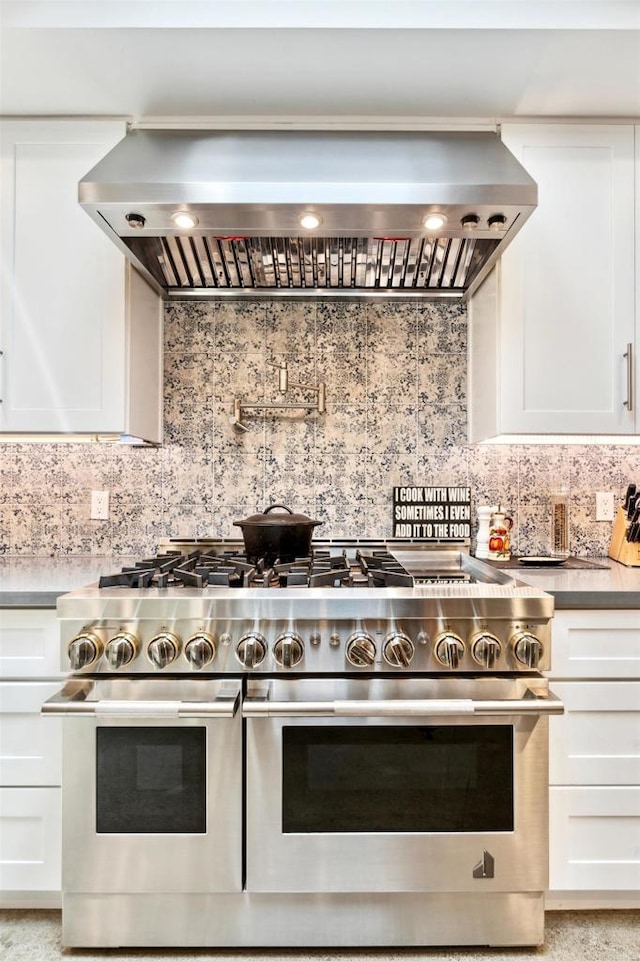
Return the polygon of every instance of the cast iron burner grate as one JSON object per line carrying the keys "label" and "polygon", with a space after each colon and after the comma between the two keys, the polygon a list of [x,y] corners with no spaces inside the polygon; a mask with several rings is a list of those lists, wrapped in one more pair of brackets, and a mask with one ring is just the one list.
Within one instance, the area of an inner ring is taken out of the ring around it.
{"label": "cast iron burner grate", "polygon": [[171,551],[138,561],[132,566],[125,567],[118,573],[100,576],[99,588],[120,587],[137,589],[179,587],[203,589],[210,587],[248,588],[327,587],[333,588],[346,587],[368,588],[392,587],[413,587],[414,579],[398,561],[386,550],[356,551],[353,559],[349,558],[346,551],[332,552],[327,549],[315,549],[310,556],[267,563],[262,559],[249,559],[246,554],[229,551],[211,549],[188,552]]}

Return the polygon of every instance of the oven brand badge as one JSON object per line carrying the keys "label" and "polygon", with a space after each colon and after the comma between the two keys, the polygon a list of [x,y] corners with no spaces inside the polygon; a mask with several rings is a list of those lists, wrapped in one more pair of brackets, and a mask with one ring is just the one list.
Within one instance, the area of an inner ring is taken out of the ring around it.
{"label": "oven brand badge", "polygon": [[470,538],[470,517],[471,488],[467,487],[441,487],[407,486],[393,488],[393,537],[441,541],[457,541]]}
{"label": "oven brand badge", "polygon": [[484,849],[482,858],[475,866],[472,873],[474,878],[479,879],[494,878],[495,874],[495,861],[493,856],[486,850]]}

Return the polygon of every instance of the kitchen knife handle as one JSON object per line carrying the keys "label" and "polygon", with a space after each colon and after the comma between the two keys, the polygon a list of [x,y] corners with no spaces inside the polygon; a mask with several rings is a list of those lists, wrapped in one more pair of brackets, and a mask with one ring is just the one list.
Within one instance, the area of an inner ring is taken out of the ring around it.
{"label": "kitchen knife handle", "polygon": [[636,495],[637,488],[635,483],[630,483],[627,488],[623,504],[623,508],[627,511],[632,496]]}
{"label": "kitchen knife handle", "polygon": [[627,382],[627,399],[622,403],[630,413],[634,410],[633,383],[633,346],[630,341],[627,345],[627,349],[623,356],[626,360]]}

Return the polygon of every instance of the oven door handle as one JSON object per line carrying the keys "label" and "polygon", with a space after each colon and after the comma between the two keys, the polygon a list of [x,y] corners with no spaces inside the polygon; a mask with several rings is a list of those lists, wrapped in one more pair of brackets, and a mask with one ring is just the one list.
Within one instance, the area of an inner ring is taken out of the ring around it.
{"label": "oven door handle", "polygon": [[522,698],[508,700],[436,699],[422,699],[319,701],[273,701],[248,698],[243,701],[243,716],[248,718],[273,717],[414,717],[454,716],[547,715],[564,713],[564,706],[558,697],[550,693],[540,696],[530,692]]}
{"label": "oven door handle", "polygon": [[219,697],[209,701],[149,700],[72,700],[59,694],[50,699],[42,705],[41,713],[46,715],[96,718],[105,717],[142,719],[155,718],[233,718],[237,712],[240,700],[240,692]]}

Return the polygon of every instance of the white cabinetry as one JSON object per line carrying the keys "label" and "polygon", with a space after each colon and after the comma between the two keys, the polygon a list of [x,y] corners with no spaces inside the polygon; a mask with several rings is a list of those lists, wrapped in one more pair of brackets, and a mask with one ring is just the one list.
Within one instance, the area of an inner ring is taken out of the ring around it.
{"label": "white cabinetry", "polygon": [[552,689],[565,702],[566,714],[550,720],[550,891],[548,907],[588,906],[597,907],[640,905],[640,613],[636,611],[603,611],[558,611],[554,619]]}
{"label": "white cabinetry", "polygon": [[630,124],[522,124],[503,124],[502,139],[539,185],[539,206],[469,305],[470,339],[470,439],[474,441],[510,434],[633,434],[639,423],[632,401],[635,333],[634,190],[634,127]]}
{"label": "white cabinetry", "polygon": [[0,609],[0,907],[58,906],[60,902],[61,874],[61,719],[41,717],[40,710],[42,703],[60,688],[59,639],[55,609]]}
{"label": "white cabinetry", "polygon": [[127,132],[123,121],[17,121],[4,121],[0,127],[0,244],[2,268],[0,275],[0,431],[28,433],[128,434],[155,442],[161,440],[161,316],[159,299],[135,272],[125,267],[125,258],[86,215],[77,202],[77,183]]}

